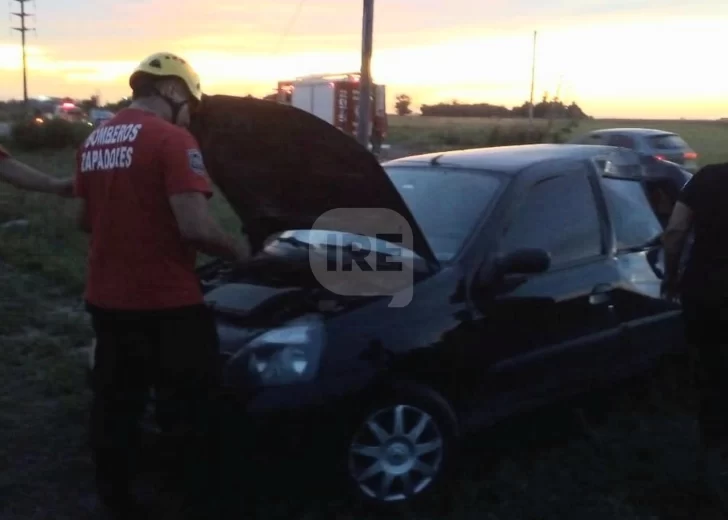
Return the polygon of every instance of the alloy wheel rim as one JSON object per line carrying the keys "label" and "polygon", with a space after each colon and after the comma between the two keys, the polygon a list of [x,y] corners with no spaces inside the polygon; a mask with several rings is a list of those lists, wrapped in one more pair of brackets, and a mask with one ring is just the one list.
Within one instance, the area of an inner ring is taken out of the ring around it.
{"label": "alloy wheel rim", "polygon": [[364,421],[355,434],[349,448],[349,474],[364,494],[379,501],[393,502],[406,500],[420,493],[429,487],[441,468],[444,454],[444,439],[439,427],[433,417],[425,411],[413,406],[401,404],[377,410]]}

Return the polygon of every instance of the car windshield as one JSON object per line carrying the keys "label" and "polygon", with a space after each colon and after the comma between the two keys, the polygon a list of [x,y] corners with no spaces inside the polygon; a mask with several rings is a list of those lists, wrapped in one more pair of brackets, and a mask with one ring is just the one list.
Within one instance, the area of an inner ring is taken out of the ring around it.
{"label": "car windshield", "polygon": [[390,178],[413,214],[435,255],[439,261],[447,262],[457,255],[483,214],[494,201],[499,190],[504,183],[504,178],[497,172],[479,170],[475,171],[440,167],[397,167],[393,166],[386,169]]}
{"label": "car windshield", "polygon": [[648,139],[653,149],[664,150],[676,150],[683,149],[688,147],[687,143],[679,136],[674,134],[663,134],[665,135],[650,136]]}

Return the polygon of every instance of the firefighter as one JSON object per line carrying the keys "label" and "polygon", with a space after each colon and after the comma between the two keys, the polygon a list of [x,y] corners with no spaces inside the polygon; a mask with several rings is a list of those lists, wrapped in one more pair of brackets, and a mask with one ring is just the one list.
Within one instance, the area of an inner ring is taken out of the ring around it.
{"label": "firefighter", "polygon": [[211,508],[216,505],[214,416],[210,399],[218,382],[218,348],[216,330],[211,311],[205,306],[194,268],[197,251],[235,262],[248,258],[248,245],[225,234],[209,213],[208,200],[213,193],[198,144],[186,128],[202,94],[198,74],[184,59],[169,53],[156,53],[142,60],[128,80],[133,93],[132,104],[95,130],[79,149],[75,188],[82,202],[79,225],[91,235],[85,300],[96,336],[95,361],[91,376],[93,391],[90,431],[96,469],[97,492],[103,503],[116,518],[140,519],[145,512],[133,497],[131,487],[136,428],[143,413],[150,387],[154,387],[158,418],[170,431],[165,436],[182,465],[178,491],[187,518],[218,518]]}
{"label": "firefighter", "polygon": [[[673,210],[663,238],[666,270],[662,293],[669,298],[681,297],[687,341],[697,355],[700,393],[700,407],[698,417],[701,453],[700,468],[711,482],[728,460],[728,417],[725,407],[728,396],[728,300],[728,245],[724,239],[728,231],[728,206],[724,203],[728,197],[728,163],[705,166],[686,183]],[[692,231],[693,238],[683,276],[679,277],[681,256]]]}
{"label": "firefighter", "polygon": [[62,179],[56,178],[43,173],[28,165],[12,157],[10,153],[0,145],[0,180],[5,182],[19,189],[38,192],[54,194],[64,197],[73,197],[73,177]]}

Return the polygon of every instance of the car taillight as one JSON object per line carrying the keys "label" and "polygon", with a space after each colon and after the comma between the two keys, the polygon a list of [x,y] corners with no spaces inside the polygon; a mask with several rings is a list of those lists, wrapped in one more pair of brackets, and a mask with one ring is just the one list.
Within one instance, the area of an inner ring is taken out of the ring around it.
{"label": "car taillight", "polygon": [[665,157],[661,155],[654,155],[655,159],[663,161],[665,160]]}
{"label": "car taillight", "polygon": [[693,160],[697,159],[697,153],[693,152],[685,152],[684,155],[684,159],[689,160]]}

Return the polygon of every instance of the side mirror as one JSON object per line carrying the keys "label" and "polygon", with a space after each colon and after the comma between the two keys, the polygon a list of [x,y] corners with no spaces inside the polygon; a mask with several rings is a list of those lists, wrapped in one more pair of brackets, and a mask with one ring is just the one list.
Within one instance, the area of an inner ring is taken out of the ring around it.
{"label": "side mirror", "polygon": [[501,275],[512,274],[536,274],[544,272],[548,270],[551,264],[551,258],[549,253],[543,249],[531,248],[524,248],[512,252],[501,258],[498,262],[498,271]]}

